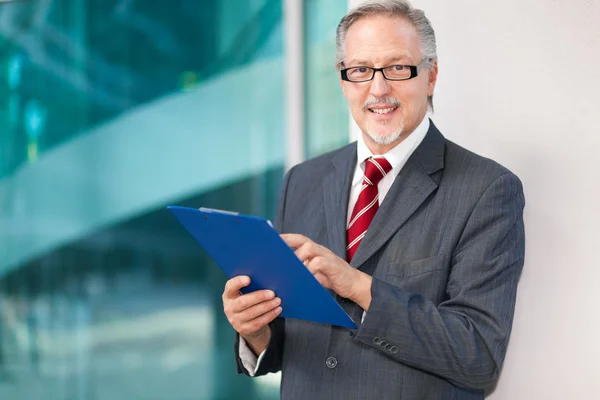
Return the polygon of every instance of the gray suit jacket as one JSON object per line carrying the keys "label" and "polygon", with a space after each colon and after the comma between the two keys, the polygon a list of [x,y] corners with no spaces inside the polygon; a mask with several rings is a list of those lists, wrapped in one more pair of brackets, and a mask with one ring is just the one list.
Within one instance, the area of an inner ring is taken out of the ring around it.
{"label": "gray suit jacket", "polygon": [[[277,319],[272,324],[273,338],[255,375],[282,370],[281,398],[285,400],[306,399],[404,399],[483,399],[485,388],[496,380],[503,362],[511,329],[518,281],[524,262],[523,190],[519,179],[505,168],[446,140],[432,123],[427,135],[400,172],[383,202],[350,265],[373,276],[371,305],[362,324],[355,330],[296,320]],[[288,172],[283,186],[276,223],[281,233],[301,233],[345,258],[345,231],[350,184],[356,161],[356,143],[296,166]],[[355,303],[336,296],[340,304],[355,321],[360,322],[362,311]],[[238,371],[247,374],[238,355]]]}

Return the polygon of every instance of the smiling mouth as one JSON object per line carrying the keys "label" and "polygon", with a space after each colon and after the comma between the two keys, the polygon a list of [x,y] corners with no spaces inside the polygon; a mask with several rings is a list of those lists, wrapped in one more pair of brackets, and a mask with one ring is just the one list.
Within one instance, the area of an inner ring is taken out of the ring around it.
{"label": "smiling mouth", "polygon": [[382,115],[388,114],[394,111],[398,108],[396,105],[395,107],[383,108],[376,108],[378,109],[368,108],[368,110],[372,113]]}

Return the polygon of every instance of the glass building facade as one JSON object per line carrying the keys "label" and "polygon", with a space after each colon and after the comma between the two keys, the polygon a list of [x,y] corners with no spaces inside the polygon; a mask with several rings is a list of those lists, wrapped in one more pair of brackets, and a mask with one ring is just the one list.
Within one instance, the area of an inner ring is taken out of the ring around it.
{"label": "glass building facade", "polygon": [[[171,205],[220,208],[273,218],[285,165],[286,121],[285,98],[286,75],[283,0],[153,1],[125,0],[25,0],[0,3],[0,399],[99,399],[275,399],[279,397],[279,374],[253,379],[236,375],[233,348],[234,333],[223,314],[221,295],[226,277],[164,207]],[[348,142],[348,114],[334,66],[336,24],[346,11],[347,1],[304,0],[305,137],[307,159]]]}

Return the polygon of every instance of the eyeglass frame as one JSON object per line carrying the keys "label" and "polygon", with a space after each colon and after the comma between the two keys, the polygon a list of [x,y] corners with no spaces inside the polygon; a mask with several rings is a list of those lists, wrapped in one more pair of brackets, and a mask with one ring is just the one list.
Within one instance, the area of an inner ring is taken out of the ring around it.
{"label": "eyeglass frame", "polygon": [[[341,77],[342,80],[354,83],[368,82],[373,80],[377,71],[381,72],[384,79],[392,81],[404,81],[412,79],[418,76],[424,67],[425,63],[432,61],[432,58],[425,58],[417,65],[410,65],[396,64],[383,67],[379,68],[370,67],[366,66],[354,66],[340,69]],[[410,76],[407,78],[388,78],[385,74],[384,70],[396,66],[400,66],[409,68],[411,72]],[[356,68],[366,68],[372,70],[372,75],[370,79],[358,80],[350,80],[348,76],[347,71]],[[339,64],[343,67],[343,62]]]}

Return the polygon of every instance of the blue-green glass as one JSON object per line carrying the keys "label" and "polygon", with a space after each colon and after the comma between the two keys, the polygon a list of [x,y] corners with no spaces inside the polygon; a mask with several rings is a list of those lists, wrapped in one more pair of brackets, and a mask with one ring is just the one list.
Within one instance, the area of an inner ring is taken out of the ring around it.
{"label": "blue-green glass", "polygon": [[305,0],[305,15],[305,86],[306,90],[305,105],[305,113],[306,149],[307,157],[311,158],[349,143],[349,113],[347,103],[341,91],[339,73],[335,66],[335,31],[338,23],[347,11],[347,0]]}
{"label": "blue-green glass", "polygon": [[0,248],[0,399],[54,400],[189,399],[276,399],[279,393],[279,374],[253,380],[237,374],[233,350],[234,333],[223,314],[221,296],[226,277],[164,207],[169,204],[227,209],[273,218],[283,174],[284,154],[284,80],[282,0],[154,1],[53,0],[0,3]]}

